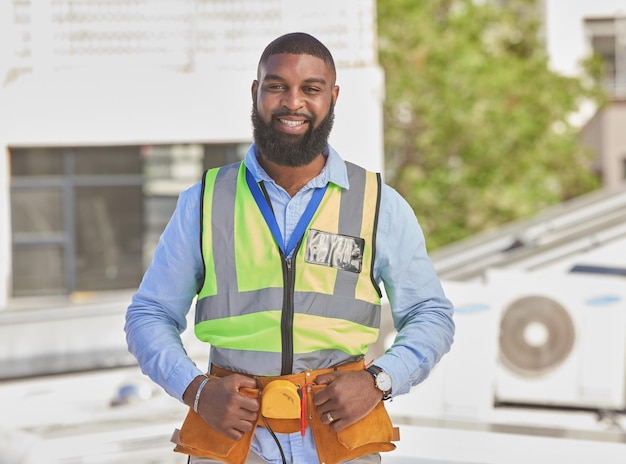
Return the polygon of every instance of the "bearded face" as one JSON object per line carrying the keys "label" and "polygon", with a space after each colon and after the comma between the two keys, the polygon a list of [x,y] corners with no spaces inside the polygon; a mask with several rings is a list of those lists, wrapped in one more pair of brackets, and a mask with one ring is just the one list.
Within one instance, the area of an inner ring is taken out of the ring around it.
{"label": "bearded face", "polygon": [[[265,158],[279,165],[291,167],[297,167],[309,164],[321,153],[325,150],[334,120],[334,106],[331,101],[328,113],[324,119],[316,126],[316,117],[287,111],[280,111],[272,114],[269,123],[264,122],[259,114],[256,100],[254,100],[251,116],[255,143]],[[274,122],[285,117],[291,117],[304,118],[309,126],[307,131],[303,134],[292,134],[277,130]]]}

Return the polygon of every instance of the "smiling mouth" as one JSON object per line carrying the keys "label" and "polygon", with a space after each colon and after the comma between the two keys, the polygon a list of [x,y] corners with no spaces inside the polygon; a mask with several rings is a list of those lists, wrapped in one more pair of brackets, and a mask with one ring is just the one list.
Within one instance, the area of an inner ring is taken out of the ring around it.
{"label": "smiling mouth", "polygon": [[302,125],[306,123],[306,121],[296,121],[283,119],[279,119],[280,123],[284,124],[290,127],[297,127]]}

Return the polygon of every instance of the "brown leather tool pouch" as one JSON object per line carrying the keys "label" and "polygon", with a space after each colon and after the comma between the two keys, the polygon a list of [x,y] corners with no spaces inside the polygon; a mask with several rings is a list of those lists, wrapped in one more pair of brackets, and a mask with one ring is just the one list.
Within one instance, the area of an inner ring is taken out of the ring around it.
{"label": "brown leather tool pouch", "polygon": [[[232,464],[244,464],[247,459],[256,426],[239,440],[234,440],[215,430],[201,418],[199,414],[190,409],[180,430],[175,430],[170,441],[176,444],[174,451],[194,456],[209,458]],[[252,398],[259,398],[259,389],[242,389],[241,393]]]}
{"label": "brown leather tool pouch", "polygon": [[[325,388],[325,385],[316,385],[310,382],[320,373],[333,372],[334,368],[280,377],[280,379],[288,379],[298,385],[302,386],[306,385],[306,396],[305,423],[311,428],[316,445],[319,461],[328,464],[336,464],[369,454],[395,450],[396,446],[390,442],[399,440],[399,431],[392,423],[382,401],[364,418],[338,433],[334,432],[328,425],[323,423],[313,403],[315,394]],[[174,432],[171,441],[176,443],[175,451],[194,456],[211,458],[231,464],[243,464],[247,459],[255,430],[246,433],[241,440],[235,441],[216,431],[197,414],[190,409],[181,429]],[[285,419],[263,418],[260,414],[256,426],[269,427],[276,433],[293,433],[301,430],[302,422],[297,419]],[[222,377],[233,373],[212,365],[211,377]],[[259,398],[260,389],[242,389],[241,393],[252,398]],[[363,369],[363,361],[336,369],[352,371]],[[255,377],[261,389],[278,378]]]}
{"label": "brown leather tool pouch", "polygon": [[[391,451],[397,447],[391,442],[399,440],[399,430],[393,426],[382,400],[369,414],[358,422],[337,433],[332,430],[328,425],[323,424],[312,403],[308,409],[309,413],[312,417],[310,423],[318,451],[319,461],[328,464],[336,464],[368,454]],[[312,386],[312,393],[311,398],[325,386]]]}

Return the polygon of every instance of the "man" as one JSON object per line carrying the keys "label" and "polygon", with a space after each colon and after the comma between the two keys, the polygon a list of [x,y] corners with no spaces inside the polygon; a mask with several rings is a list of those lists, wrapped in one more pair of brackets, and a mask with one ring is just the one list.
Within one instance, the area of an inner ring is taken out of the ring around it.
{"label": "man", "polygon": [[[326,46],[310,35],[294,32],[277,38],[263,51],[252,87],[254,141],[243,162],[206,172],[203,181],[182,193],[175,211],[161,238],[151,264],[127,312],[126,332],[130,351],[136,356],[143,371],[173,396],[191,407],[182,429],[174,434],[177,450],[192,455],[190,462],[306,463],[313,462],[380,462],[379,452],[393,449],[393,432],[381,400],[405,393],[424,379],[451,345],[454,331],[453,312],[426,253],[422,231],[409,205],[377,175],[342,160],[327,142],[339,93],[333,59]],[[209,374],[205,375],[187,356],[180,339],[192,299],[197,296],[195,335],[211,344]],[[371,365],[363,365],[367,347],[377,340],[381,307],[380,283],[384,284],[398,334],[393,345]]]}

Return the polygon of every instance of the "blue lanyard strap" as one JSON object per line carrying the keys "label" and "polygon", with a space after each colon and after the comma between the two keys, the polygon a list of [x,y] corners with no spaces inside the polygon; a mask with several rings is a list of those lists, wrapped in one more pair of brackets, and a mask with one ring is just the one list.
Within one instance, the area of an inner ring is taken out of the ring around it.
{"label": "blue lanyard strap", "polygon": [[259,186],[248,169],[246,167],[246,180],[249,188],[278,246],[285,256],[289,256],[297,246],[304,234],[308,225],[316,211],[326,191],[328,184],[321,188],[316,188],[304,212],[300,218],[291,236],[286,248],[284,244],[282,235],[275,217],[270,205]]}

